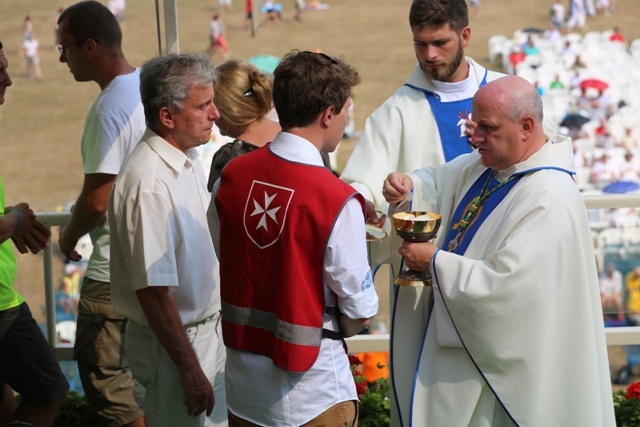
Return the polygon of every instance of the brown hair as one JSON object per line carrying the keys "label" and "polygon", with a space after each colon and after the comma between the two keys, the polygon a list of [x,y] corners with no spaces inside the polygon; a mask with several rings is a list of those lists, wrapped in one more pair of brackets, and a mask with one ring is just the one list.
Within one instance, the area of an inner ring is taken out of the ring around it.
{"label": "brown hair", "polygon": [[426,26],[431,26],[440,27],[449,24],[454,32],[459,32],[469,25],[468,12],[467,5],[465,0],[413,0],[410,10],[409,21],[411,28],[418,28]]}
{"label": "brown hair", "polygon": [[305,127],[311,124],[323,110],[333,105],[339,113],[351,95],[351,89],[361,82],[358,72],[340,58],[333,58],[322,53],[294,50],[285,56],[274,72],[274,103],[282,129],[286,130],[296,127]]}

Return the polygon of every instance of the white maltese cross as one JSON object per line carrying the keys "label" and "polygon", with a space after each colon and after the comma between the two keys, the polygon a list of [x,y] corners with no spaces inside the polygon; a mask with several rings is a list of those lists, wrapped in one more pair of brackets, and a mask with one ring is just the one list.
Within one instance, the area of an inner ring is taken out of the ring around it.
{"label": "white maltese cross", "polygon": [[276,196],[276,194],[269,196],[265,190],[264,195],[264,207],[260,205],[256,199],[253,200],[254,206],[254,211],[249,215],[253,217],[253,216],[262,214],[262,215],[255,229],[264,228],[267,232],[268,230],[267,216],[273,220],[278,225],[278,221],[276,215],[281,206],[274,207],[270,209],[270,206],[273,200]]}

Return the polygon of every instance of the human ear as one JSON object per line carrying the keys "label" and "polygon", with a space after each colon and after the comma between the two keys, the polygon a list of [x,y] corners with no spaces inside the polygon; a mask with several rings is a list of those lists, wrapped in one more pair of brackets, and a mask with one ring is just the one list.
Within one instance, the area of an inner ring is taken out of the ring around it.
{"label": "human ear", "polygon": [[162,107],[159,112],[159,121],[166,127],[172,130],[175,126],[174,117],[174,115],[168,107]]}

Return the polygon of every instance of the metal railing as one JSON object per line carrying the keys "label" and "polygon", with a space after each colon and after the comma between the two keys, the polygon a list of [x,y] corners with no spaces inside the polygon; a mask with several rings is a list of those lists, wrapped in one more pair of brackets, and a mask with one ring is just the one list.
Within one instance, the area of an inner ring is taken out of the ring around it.
{"label": "metal railing", "polygon": [[[53,261],[53,255],[52,244],[43,251],[46,321],[47,338],[59,360],[72,360],[72,345],[57,343],[57,335],[56,330]],[[623,207],[629,207],[640,208],[640,194],[624,194],[620,195],[584,195],[585,204],[588,209],[609,209]],[[389,351],[389,334],[378,334],[376,335],[360,335],[347,339],[350,352],[377,351]],[[615,327],[606,329],[606,340],[608,346],[640,344],[640,327]],[[50,213],[37,213],[38,219],[48,227],[63,226],[70,217],[70,212]]]}

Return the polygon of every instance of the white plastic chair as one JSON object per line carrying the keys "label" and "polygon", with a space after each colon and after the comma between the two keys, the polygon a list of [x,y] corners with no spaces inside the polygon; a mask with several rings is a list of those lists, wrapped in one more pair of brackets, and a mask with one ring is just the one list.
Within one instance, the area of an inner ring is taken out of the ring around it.
{"label": "white plastic chair", "polygon": [[66,320],[56,323],[56,330],[59,342],[73,343],[75,342],[76,330],[76,322],[71,320]]}
{"label": "white plastic chair", "polygon": [[505,42],[508,40],[507,36],[499,34],[497,34],[490,37],[488,41],[489,57],[490,64],[494,64],[498,55],[503,55]]}

